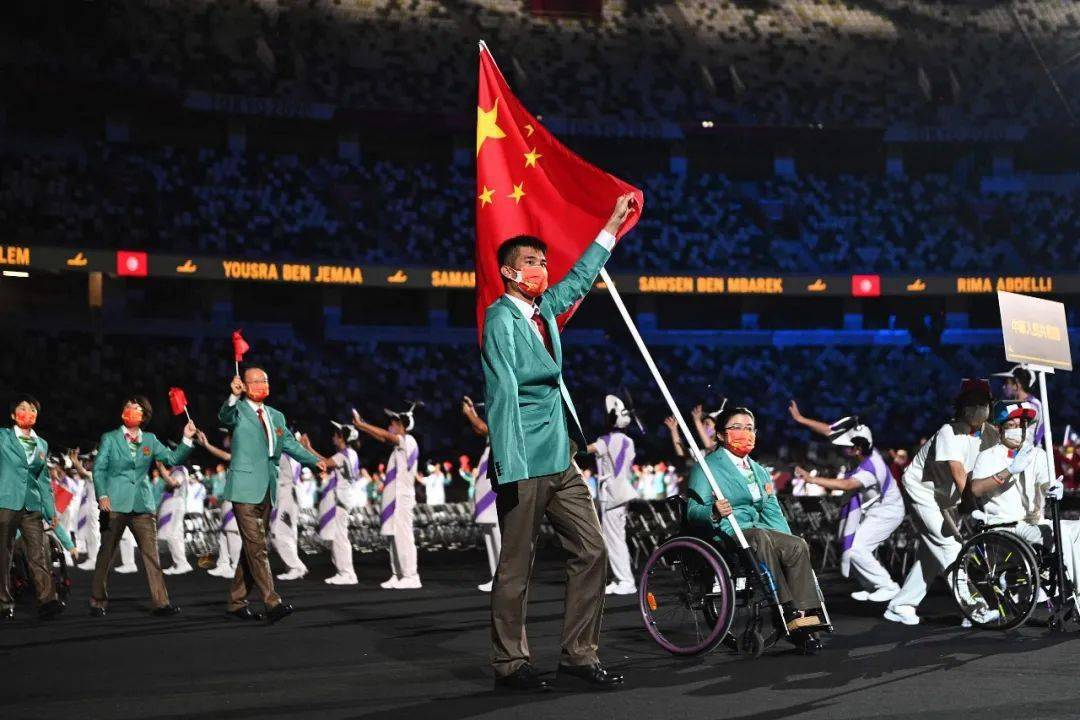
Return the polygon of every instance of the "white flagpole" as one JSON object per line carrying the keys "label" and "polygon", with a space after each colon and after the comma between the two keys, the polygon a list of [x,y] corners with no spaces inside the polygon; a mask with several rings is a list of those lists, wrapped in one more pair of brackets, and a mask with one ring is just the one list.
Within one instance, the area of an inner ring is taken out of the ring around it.
{"label": "white flagpole", "polygon": [[[686,439],[694,459],[704,473],[717,499],[724,499],[717,482],[698,445],[677,406],[669,390],[624,303],[612,279],[605,268],[601,268],[600,275],[634,340],[680,428]],[[748,544],[735,518],[732,514],[728,519],[740,547],[744,549],[748,548]]]}

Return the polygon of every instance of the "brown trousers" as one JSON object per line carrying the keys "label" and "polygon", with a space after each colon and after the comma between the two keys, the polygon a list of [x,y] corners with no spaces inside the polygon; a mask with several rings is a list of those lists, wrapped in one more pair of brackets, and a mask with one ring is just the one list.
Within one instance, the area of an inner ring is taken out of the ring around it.
{"label": "brown trousers", "polygon": [[152,606],[158,608],[170,604],[158,554],[157,527],[157,518],[155,514],[110,512],[108,518],[108,528],[102,532],[92,583],[90,605],[93,607],[104,608],[108,607],[108,576],[125,529],[130,527],[139,548],[149,589]]}
{"label": "brown trousers", "polygon": [[26,551],[26,558],[36,593],[36,601],[39,606],[57,599],[55,587],[50,569],[51,564],[46,554],[47,548],[42,513],[23,510],[0,509],[0,609],[10,609],[14,607],[11,584],[11,565],[16,532],[21,529]]}
{"label": "brown trousers", "polygon": [[770,529],[751,528],[743,531],[748,543],[752,546],[760,562],[764,562],[772,574],[777,587],[777,592],[780,602],[791,602],[797,610],[808,610],[821,608],[814,579],[808,546],[802,538]]}
{"label": "brown trousers", "polygon": [[607,576],[607,556],[597,515],[587,486],[575,464],[571,463],[564,473],[537,477],[497,487],[496,505],[502,537],[502,545],[492,591],[492,664],[497,678],[511,674],[530,659],[525,627],[529,585],[539,530],[546,514],[568,555],[561,657],[560,662],[571,666],[596,663]]}
{"label": "brown trousers", "polygon": [[270,519],[271,505],[268,492],[261,503],[255,504],[233,502],[233,508],[242,544],[242,551],[228,597],[228,610],[232,612],[248,605],[247,598],[254,585],[258,588],[265,606],[269,609],[277,606],[282,601],[274,588],[274,579],[269,566],[267,531]]}

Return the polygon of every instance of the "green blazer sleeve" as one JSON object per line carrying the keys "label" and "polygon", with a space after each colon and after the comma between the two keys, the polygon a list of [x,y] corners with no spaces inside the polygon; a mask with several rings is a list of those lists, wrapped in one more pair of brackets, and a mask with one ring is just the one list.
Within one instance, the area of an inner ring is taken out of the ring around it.
{"label": "green blazer sleeve", "polygon": [[188,457],[192,451],[193,447],[184,442],[180,442],[175,449],[170,449],[155,436],[153,443],[153,455],[155,460],[161,462],[167,466],[173,466],[181,464]]}
{"label": "green blazer sleeve", "polygon": [[110,433],[104,433],[101,438],[98,447],[98,451],[94,464],[92,477],[93,477],[95,493],[98,500],[109,495],[109,490],[107,483],[110,476]]}
{"label": "green blazer sleeve", "polygon": [[64,549],[70,552],[75,546],[71,537],[67,530],[61,525],[57,525],[53,530]]}
{"label": "green blazer sleeve", "polygon": [[543,295],[543,303],[548,305],[556,316],[565,313],[576,303],[585,297],[591,289],[600,271],[610,256],[610,252],[597,242],[593,242],[562,280],[549,288]]}
{"label": "green blazer sleeve", "polygon": [[319,458],[302,446],[290,432],[285,432],[281,437],[281,448],[283,452],[301,464],[315,470],[318,462]]}
{"label": "green blazer sleeve", "polygon": [[238,408],[240,399],[230,405],[229,398],[223,404],[219,412],[219,420],[224,427],[231,429],[236,426],[238,419]]}
{"label": "green blazer sleeve", "polygon": [[482,348],[482,365],[485,382],[492,466],[497,484],[516,482],[528,478],[528,464],[518,400],[518,383],[513,363],[515,352],[514,329],[508,315],[499,316],[490,314],[485,323]]}
{"label": "green blazer sleeve", "polygon": [[689,478],[687,496],[687,519],[689,527],[698,535],[710,537],[715,534],[716,528],[713,518],[713,506],[715,499],[714,494],[700,465],[695,464]]}

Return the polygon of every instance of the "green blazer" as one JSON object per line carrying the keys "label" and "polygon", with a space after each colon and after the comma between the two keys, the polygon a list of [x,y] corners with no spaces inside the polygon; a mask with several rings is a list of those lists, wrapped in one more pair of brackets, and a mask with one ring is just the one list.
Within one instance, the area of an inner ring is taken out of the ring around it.
{"label": "green blazer", "polygon": [[261,503],[268,494],[272,505],[276,503],[276,490],[280,457],[282,451],[306,467],[314,469],[320,459],[301,445],[288,428],[283,414],[267,405],[262,405],[270,420],[275,437],[273,456],[269,455],[265,430],[256,413],[245,398],[241,398],[234,404],[224,403],[219,412],[219,421],[231,431],[231,458],[222,497],[228,501],[252,504]]}
{"label": "green blazer", "polygon": [[[706,462],[711,470],[724,496],[732,505],[733,514],[741,529],[762,528],[792,534],[772,486],[770,476],[764,468],[750,458],[750,465],[759,490],[760,499],[755,501],[751,495],[746,477],[734,464],[723,449],[717,449],[706,456]],[[718,542],[722,540],[721,534],[731,537],[733,533],[730,521],[725,517],[718,523],[713,521],[713,506],[716,498],[704,472],[699,465],[695,465],[690,475],[688,489],[687,521],[690,529],[698,535]]]}
{"label": "green blazer", "polygon": [[491,449],[490,469],[498,485],[565,471],[570,464],[570,437],[568,431],[567,410],[573,419],[574,440],[580,450],[587,446],[573,403],[562,379],[562,351],[556,318],[586,296],[610,254],[601,244],[593,242],[563,280],[552,286],[537,300],[551,342],[554,359],[547,351],[526,317],[508,297],[500,297],[486,310],[482,349],[482,361]]}
{"label": "green blazer", "polygon": [[192,451],[192,446],[182,442],[173,450],[157,439],[153,433],[144,431],[133,460],[124,429],[118,428],[102,434],[93,468],[94,487],[97,498],[108,497],[113,513],[156,514],[160,495],[151,484],[149,472],[156,460],[170,467],[183,463]]}
{"label": "green blazer", "polygon": [[28,463],[23,445],[17,437],[13,428],[0,428],[0,508],[18,511],[25,510],[42,513],[45,518],[51,520],[55,515],[55,509],[47,464],[48,445],[41,437],[36,437],[36,450]]}

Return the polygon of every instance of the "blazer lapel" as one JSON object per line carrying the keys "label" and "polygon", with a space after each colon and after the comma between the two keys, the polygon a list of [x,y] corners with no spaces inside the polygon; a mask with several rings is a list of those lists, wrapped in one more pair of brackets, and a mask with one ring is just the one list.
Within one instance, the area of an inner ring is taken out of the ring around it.
{"label": "blazer lapel", "polygon": [[[536,331],[529,327],[533,320],[525,317],[515,303],[504,295],[502,300],[510,309],[516,318],[515,327],[518,333],[529,345],[535,355],[540,358],[542,362],[546,361],[558,368],[551,355],[544,346]],[[541,310],[541,315],[549,329],[550,338],[550,324]],[[553,349],[555,344],[553,340]]]}
{"label": "blazer lapel", "polygon": [[[16,430],[11,430],[10,434],[10,446],[21,461],[24,466],[29,467],[30,462],[28,460],[26,455],[25,448],[20,439],[18,438]],[[35,445],[35,453],[36,451],[36,443]]]}
{"label": "blazer lapel", "polygon": [[561,369],[562,361],[562,357],[561,338],[558,329],[557,320],[550,311],[546,312],[542,308],[541,315],[544,321],[551,344],[554,355],[554,361],[557,367]]}

